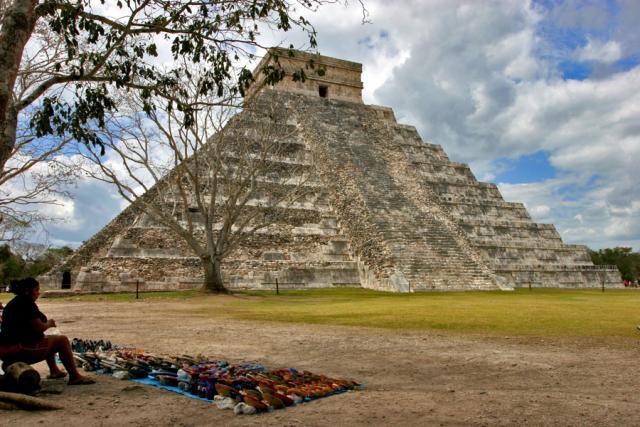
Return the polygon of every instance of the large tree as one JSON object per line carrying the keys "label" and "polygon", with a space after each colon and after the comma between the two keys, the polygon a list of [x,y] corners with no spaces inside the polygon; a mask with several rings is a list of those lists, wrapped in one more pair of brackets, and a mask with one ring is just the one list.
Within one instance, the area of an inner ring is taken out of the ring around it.
{"label": "large tree", "polygon": [[[201,63],[206,70],[201,79],[200,93],[222,97],[227,87],[232,84],[231,94],[242,93],[252,79],[251,71],[236,65],[255,53],[259,31],[265,27],[286,31],[298,27],[307,33],[310,46],[315,47],[315,32],[309,21],[297,14],[337,0],[41,0],[0,0],[0,184],[23,172],[39,161],[49,160],[70,141],[78,141],[103,148],[97,129],[104,128],[106,115],[118,108],[113,88],[125,88],[139,93],[144,111],[151,112],[156,101],[185,113],[185,125],[190,126],[193,120],[193,112],[198,106],[184,102],[184,89],[180,84],[186,79],[182,62]],[[38,33],[37,28],[45,28],[57,41],[45,45],[40,56],[47,59],[33,75],[24,72],[30,52],[30,42]],[[20,152],[39,141],[51,142],[50,136],[60,138],[47,149],[40,151],[26,167],[7,166]],[[20,120],[27,120],[34,137],[19,141]],[[283,77],[281,70],[272,67],[263,70],[272,83]],[[21,76],[33,77],[29,86],[15,85]]]}
{"label": "large tree", "polygon": [[[36,108],[27,107],[20,112],[20,119],[17,123],[15,141],[8,155],[9,159],[0,173],[0,241],[17,241],[32,233],[35,226],[39,225],[43,232],[45,223],[53,218],[53,209],[43,210],[41,204],[55,204],[64,196],[69,196],[62,189],[74,180],[77,168],[72,159],[63,154],[73,140],[70,136],[55,136],[37,137],[37,132],[29,126],[30,118],[37,113]],[[56,63],[64,61],[66,57],[60,37],[42,22],[35,26],[30,43],[30,48],[24,52],[19,70],[13,88],[13,99],[21,99],[33,91],[51,76]]]}
{"label": "large tree", "polygon": [[[204,288],[216,292],[225,292],[221,266],[225,259],[258,231],[277,223],[290,207],[298,204],[314,187],[309,186],[303,159],[298,159],[300,143],[294,140],[297,134],[295,126],[287,122],[286,109],[267,96],[252,101],[259,104],[244,109],[240,115],[234,107],[219,105],[202,109],[191,116],[174,108],[157,108],[146,114],[139,112],[145,100],[135,94],[123,95],[120,112],[109,117],[108,126],[100,133],[109,154],[101,157],[98,147],[81,147],[80,154],[88,160],[86,171],[91,177],[113,184],[118,192],[139,214],[139,222],[167,228],[167,239],[176,238],[184,241],[192,253],[200,259],[203,268]],[[201,94],[198,89],[202,72],[193,71],[187,84],[188,102],[195,104],[212,104],[212,96]]]}

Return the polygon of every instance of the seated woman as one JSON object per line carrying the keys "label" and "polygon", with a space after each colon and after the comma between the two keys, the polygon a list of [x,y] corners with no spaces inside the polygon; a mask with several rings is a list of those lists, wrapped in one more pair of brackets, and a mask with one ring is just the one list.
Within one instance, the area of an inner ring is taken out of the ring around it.
{"label": "seated woman", "polygon": [[39,282],[32,278],[28,278],[11,282],[10,291],[16,295],[4,308],[2,322],[0,330],[0,346],[11,347],[15,350],[3,355],[3,370],[11,364],[17,362],[31,364],[46,360],[50,373],[49,378],[63,378],[68,374],[59,369],[54,357],[58,354],[69,375],[68,385],[94,384],[93,380],[80,374],[75,364],[70,343],[67,337],[61,335],[45,336],[44,331],[57,325],[53,319],[48,319],[38,308],[35,302],[40,294]]}

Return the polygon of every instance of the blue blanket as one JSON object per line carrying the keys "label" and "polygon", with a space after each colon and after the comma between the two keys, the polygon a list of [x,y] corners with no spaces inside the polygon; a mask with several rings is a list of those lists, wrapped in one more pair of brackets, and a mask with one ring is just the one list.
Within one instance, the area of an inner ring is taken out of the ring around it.
{"label": "blue blanket", "polygon": [[144,385],[148,385],[165,390],[184,395],[190,398],[196,399],[212,403],[212,400],[211,400],[195,395],[183,390],[176,386],[168,386],[164,385],[153,379],[148,377],[149,378],[137,379],[132,379],[131,381]]}

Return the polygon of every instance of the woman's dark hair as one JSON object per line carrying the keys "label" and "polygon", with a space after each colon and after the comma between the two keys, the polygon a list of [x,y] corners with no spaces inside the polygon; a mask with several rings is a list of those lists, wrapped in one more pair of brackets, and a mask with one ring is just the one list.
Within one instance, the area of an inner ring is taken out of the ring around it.
{"label": "woman's dark hair", "polygon": [[13,280],[10,282],[9,291],[16,295],[27,295],[35,288],[39,286],[39,282],[35,279],[31,277],[26,278],[18,280]]}

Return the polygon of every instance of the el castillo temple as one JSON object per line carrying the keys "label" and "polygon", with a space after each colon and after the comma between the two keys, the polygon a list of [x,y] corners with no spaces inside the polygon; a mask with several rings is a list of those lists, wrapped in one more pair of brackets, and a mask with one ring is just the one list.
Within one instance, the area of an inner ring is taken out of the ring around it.
{"label": "el castillo temple", "polygon": [[[361,64],[329,57],[275,48],[268,52],[256,70],[260,70],[277,56],[287,76],[273,87],[258,73],[246,96],[246,107],[228,122],[229,135],[250,135],[257,122],[255,112],[267,105],[277,105],[285,120],[286,148],[273,160],[279,173],[265,176],[263,189],[289,185],[295,173],[306,173],[308,191],[303,199],[282,209],[273,224],[250,237],[222,263],[224,283],[228,289],[274,289],[277,279],[281,290],[330,287],[357,287],[396,292],[487,290],[509,290],[519,287],[596,288],[621,286],[620,274],[615,267],[593,266],[585,246],[565,244],[553,225],[534,223],[523,204],[504,201],[495,184],[477,181],[467,164],[450,161],[440,145],[423,142],[415,127],[397,123],[392,108],[363,104],[362,97]],[[64,274],[73,291],[90,292],[132,291],[138,285],[141,291],[200,288],[204,279],[200,259],[163,227],[149,220],[133,203],[83,245],[48,279],[58,287]],[[291,78],[292,70],[304,68],[312,60],[315,65],[301,82]],[[261,203],[254,203],[251,209],[261,209]]]}

